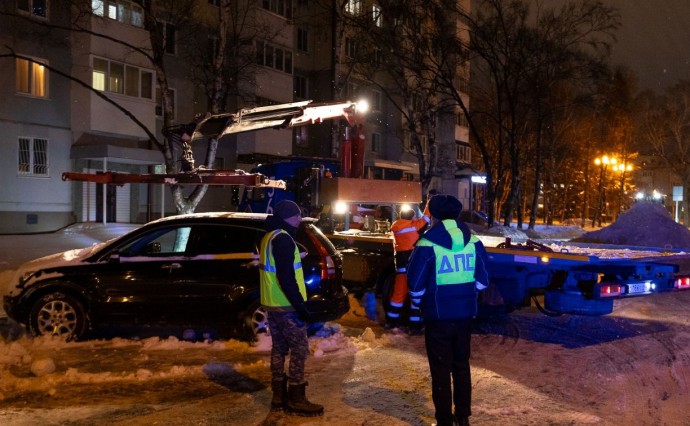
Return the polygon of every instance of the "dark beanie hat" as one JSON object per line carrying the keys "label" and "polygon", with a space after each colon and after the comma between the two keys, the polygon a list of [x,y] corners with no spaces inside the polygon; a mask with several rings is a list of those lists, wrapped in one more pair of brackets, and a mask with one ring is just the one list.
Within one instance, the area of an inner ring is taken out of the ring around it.
{"label": "dark beanie hat", "polygon": [[276,204],[274,208],[274,215],[284,220],[300,215],[301,217],[301,210],[299,206],[295,202],[288,200],[283,200]]}
{"label": "dark beanie hat", "polygon": [[439,220],[453,219],[457,219],[462,209],[462,204],[456,197],[449,195],[434,195],[429,202],[429,212],[431,216]]}

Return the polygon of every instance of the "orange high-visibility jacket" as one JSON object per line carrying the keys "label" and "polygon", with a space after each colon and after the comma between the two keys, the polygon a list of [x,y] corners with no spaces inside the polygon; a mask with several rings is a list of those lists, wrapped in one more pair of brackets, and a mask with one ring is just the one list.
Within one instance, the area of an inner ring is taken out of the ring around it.
{"label": "orange high-visibility jacket", "polygon": [[415,244],[419,238],[419,233],[417,232],[427,224],[427,222],[423,216],[422,218],[410,219],[399,218],[392,224],[391,229],[394,235],[395,245],[395,252],[409,251],[413,250]]}

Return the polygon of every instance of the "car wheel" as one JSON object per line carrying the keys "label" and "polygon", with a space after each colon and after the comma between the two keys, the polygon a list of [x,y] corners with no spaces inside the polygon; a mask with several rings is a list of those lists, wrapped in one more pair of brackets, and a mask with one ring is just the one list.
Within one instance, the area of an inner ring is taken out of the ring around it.
{"label": "car wheel", "polygon": [[259,336],[263,334],[269,336],[270,336],[270,332],[267,313],[258,300],[252,303],[244,315],[245,319],[245,324],[248,336],[252,340],[257,340]]}
{"label": "car wheel", "polygon": [[88,318],[82,303],[75,298],[62,293],[52,293],[43,296],[35,303],[31,311],[29,321],[30,328],[35,335],[45,335],[58,336],[68,341],[81,339],[87,330]]}

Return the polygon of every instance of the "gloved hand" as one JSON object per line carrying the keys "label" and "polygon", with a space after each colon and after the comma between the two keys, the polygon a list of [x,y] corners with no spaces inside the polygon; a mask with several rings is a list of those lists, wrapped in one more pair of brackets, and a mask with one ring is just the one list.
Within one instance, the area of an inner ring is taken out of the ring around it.
{"label": "gloved hand", "polygon": [[475,281],[475,286],[476,290],[480,291],[485,290],[488,286],[479,282],[480,281]]}
{"label": "gloved hand", "polygon": [[311,314],[304,303],[297,307],[296,310],[299,319],[305,323],[309,323],[310,321],[310,316]]}

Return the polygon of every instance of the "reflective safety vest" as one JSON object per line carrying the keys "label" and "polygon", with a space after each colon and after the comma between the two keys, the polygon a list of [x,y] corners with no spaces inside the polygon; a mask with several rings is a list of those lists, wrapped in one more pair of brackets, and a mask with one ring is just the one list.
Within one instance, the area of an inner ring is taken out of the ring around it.
{"label": "reflective safety vest", "polygon": [[414,245],[419,238],[419,230],[426,225],[426,221],[421,218],[412,220],[400,218],[398,219],[392,224],[391,229],[394,235],[395,247],[394,246],[396,252],[406,251],[410,251],[414,249]]}
{"label": "reflective safety vest", "polygon": [[474,273],[476,261],[476,252],[474,242],[478,241],[477,237],[473,235],[466,247],[464,244],[464,237],[462,231],[458,229],[455,220],[444,220],[443,225],[449,233],[452,240],[452,248],[450,249],[434,244],[423,238],[416,244],[419,246],[428,246],[433,248],[436,262],[436,284],[440,286],[445,285],[468,283],[475,283]]}
{"label": "reflective safety vest", "polygon": [[[280,286],[277,277],[274,257],[271,243],[274,238],[282,232],[289,236],[286,231],[278,229],[274,231],[266,233],[262,240],[260,250],[260,286],[261,304],[268,307],[290,307],[291,305]],[[300,256],[299,249],[295,246],[293,267],[294,265],[295,277],[299,291],[305,301],[307,298],[306,288]]]}

